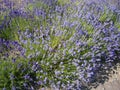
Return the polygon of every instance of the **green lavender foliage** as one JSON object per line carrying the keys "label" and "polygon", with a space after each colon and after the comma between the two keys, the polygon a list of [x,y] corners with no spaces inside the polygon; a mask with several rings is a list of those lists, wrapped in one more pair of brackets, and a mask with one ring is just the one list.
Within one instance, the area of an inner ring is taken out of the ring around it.
{"label": "green lavender foliage", "polygon": [[[80,85],[84,85],[84,83],[88,84],[92,82],[96,77],[98,69],[107,64],[109,68],[108,62],[111,64],[112,61],[108,61],[112,54],[113,56],[113,63],[115,58],[119,59],[118,55],[119,51],[118,46],[120,42],[116,43],[115,40],[119,41],[119,37],[120,23],[117,21],[116,14],[110,10],[106,6],[101,12],[97,13],[96,12],[92,13],[92,9],[92,7],[88,8],[80,7],[81,3],[77,1],[73,2],[69,0],[59,0],[55,2],[51,3],[45,3],[44,0],[41,0],[41,2],[32,3],[28,3],[22,12],[19,8],[10,9],[8,14],[4,14],[0,15],[1,19],[1,23],[5,21],[3,26],[0,32],[0,38],[4,39],[7,44],[4,44],[4,49],[2,52],[0,48],[0,89],[5,89],[9,90],[15,88],[18,90],[26,90],[30,89],[37,90],[40,86],[40,88],[49,87],[53,87],[55,84],[55,87],[60,89],[69,88],[68,86],[72,86],[70,88],[81,89]],[[16,49],[12,47],[19,47],[20,44],[24,50]],[[14,42],[12,46],[10,43],[10,48],[7,41]],[[15,49],[17,51],[13,54],[7,52],[11,52]],[[115,47],[111,42],[106,41],[113,40],[111,41],[115,43]],[[96,22],[101,26],[96,27]],[[90,18],[87,12],[91,12]],[[105,34],[103,30],[108,30]],[[112,46],[113,49],[109,51],[109,50]],[[3,46],[3,44],[0,44],[0,47]],[[79,85],[76,85],[78,81]],[[109,38],[111,39],[106,39],[106,37]],[[16,44],[17,41],[19,44]],[[111,25],[113,29],[111,29]],[[112,26],[111,21],[113,24]],[[101,31],[102,33],[98,32]],[[112,31],[114,29],[115,31]],[[93,14],[93,19],[92,17]]]}

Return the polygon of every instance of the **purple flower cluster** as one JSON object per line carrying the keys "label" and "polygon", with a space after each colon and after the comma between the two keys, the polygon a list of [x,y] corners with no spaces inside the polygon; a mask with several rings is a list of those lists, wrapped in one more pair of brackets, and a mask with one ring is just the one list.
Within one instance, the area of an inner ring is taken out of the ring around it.
{"label": "purple flower cluster", "polygon": [[[100,77],[100,73],[107,70],[112,67],[115,63],[119,62],[120,56],[120,32],[116,25],[118,22],[114,10],[107,6],[106,3],[101,2],[101,5],[93,1],[85,2],[81,2],[78,0],[67,0],[70,2],[65,2],[65,4],[59,0],[47,0],[45,3],[45,0],[35,1],[37,2],[31,1],[26,0],[29,7],[29,2],[34,5],[33,10],[30,11],[18,9],[11,9],[8,15],[11,19],[16,17],[27,18],[27,20],[31,19],[30,15],[32,17],[33,23],[24,30],[20,30],[15,34],[19,37],[16,41],[10,40],[0,39],[0,58],[6,60],[9,58],[13,63],[12,67],[13,73],[12,71],[8,71],[10,78],[10,83],[12,87],[8,88],[15,90],[19,88],[26,90],[30,89],[31,90],[35,90],[40,87],[41,88],[50,87],[56,90],[59,89],[64,89],[69,90],[73,89],[78,90],[84,90],[83,87],[87,87],[97,82],[98,78]],[[34,6],[41,3],[45,5],[42,7]],[[7,83],[6,86],[7,89]]]}
{"label": "purple flower cluster", "polygon": [[0,38],[0,57],[3,58],[7,58],[11,57],[9,58],[14,58],[14,59],[20,56],[24,57],[25,51],[23,47],[16,41],[5,40],[5,39]]}
{"label": "purple flower cluster", "polygon": [[[91,3],[91,5],[87,5],[88,6],[83,7],[82,12],[81,18],[82,18],[80,23],[78,27],[76,28],[77,32],[75,38],[77,38],[76,44],[78,47],[77,46],[77,51],[78,51],[76,55],[78,56],[76,60],[75,58],[74,64],[76,65],[78,72],[78,73],[80,80],[89,84],[90,83],[95,82],[96,79],[100,76],[98,76],[100,72],[98,71],[100,70],[104,70],[108,69],[113,66],[115,62],[119,62],[120,56],[119,58],[120,50],[119,46],[120,44],[119,42],[120,38],[120,34],[119,29],[115,27],[115,17],[113,20],[113,15],[110,16],[110,13],[113,11],[109,11],[107,8],[109,15],[105,12],[103,11],[105,10],[94,3]],[[96,13],[96,9],[97,10],[97,12],[99,7],[99,12]],[[106,16],[105,15],[107,16],[104,19],[102,16]],[[91,11],[90,8],[94,8]],[[92,4],[93,6],[91,7]],[[102,19],[100,18],[102,17]],[[89,12],[86,12],[87,11]]]}

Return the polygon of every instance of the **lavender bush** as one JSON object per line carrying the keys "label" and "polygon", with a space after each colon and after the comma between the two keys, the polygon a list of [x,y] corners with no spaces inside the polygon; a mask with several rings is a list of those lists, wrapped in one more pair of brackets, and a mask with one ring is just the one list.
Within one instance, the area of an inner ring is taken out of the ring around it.
{"label": "lavender bush", "polygon": [[2,1],[0,5],[5,5],[0,8],[1,16],[0,14],[1,19],[0,24],[0,60],[0,89],[7,90],[11,89],[14,90],[37,90],[40,88],[51,88],[55,90],[59,89],[72,90],[84,90],[84,87],[89,88],[99,81],[100,76],[101,71],[105,72],[115,64],[119,62],[120,56],[119,57],[120,51],[120,24],[117,20],[117,15],[112,7],[108,6],[105,1],[98,5],[96,2],[86,2],[79,0],[66,0],[63,2],[60,0],[42,0],[38,1],[26,0],[26,1],[23,7],[15,7],[15,5],[12,1],[6,0]]}

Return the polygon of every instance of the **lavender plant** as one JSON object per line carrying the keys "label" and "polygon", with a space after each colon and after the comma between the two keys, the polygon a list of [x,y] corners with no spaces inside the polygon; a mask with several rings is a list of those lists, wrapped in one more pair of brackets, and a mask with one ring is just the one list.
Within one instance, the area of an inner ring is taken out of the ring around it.
{"label": "lavender plant", "polygon": [[28,90],[28,89],[32,90],[36,90],[39,88],[44,88],[49,87],[55,89],[53,90],[59,89],[72,90],[70,89],[77,90],[84,90],[83,86],[87,87],[89,88],[92,84],[96,83],[100,76],[100,72],[105,71],[112,67],[114,63],[119,62],[120,56],[119,57],[120,51],[120,39],[119,22],[117,22],[116,14],[115,14],[113,9],[102,3],[98,5],[96,2],[83,2],[79,0],[69,0],[62,2],[59,0],[47,0],[46,2],[43,0],[38,1],[27,1],[24,9],[10,8],[8,15],[4,16],[9,19],[4,22],[9,21],[9,24],[5,24],[2,28],[0,34],[1,39],[0,40],[0,53],[1,63],[0,68],[1,72],[0,83],[0,88],[4,90],[5,89],[22,90],[20,89]]}

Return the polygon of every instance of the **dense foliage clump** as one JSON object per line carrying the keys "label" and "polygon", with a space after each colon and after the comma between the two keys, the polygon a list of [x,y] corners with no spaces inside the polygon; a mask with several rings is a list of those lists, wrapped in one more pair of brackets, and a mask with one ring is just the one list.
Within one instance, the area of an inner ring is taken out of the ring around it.
{"label": "dense foliage clump", "polygon": [[120,24],[117,20],[117,13],[114,12],[118,9],[113,9],[112,7],[108,6],[106,2],[100,2],[100,4],[91,1],[87,2],[79,0],[63,0],[65,1],[59,0],[27,0],[23,2],[24,4],[23,6],[18,6],[12,1],[4,0],[0,2],[0,18],[1,16],[0,25],[0,89],[7,90],[36,90],[40,88],[51,88],[55,90],[59,89],[72,90],[84,90],[83,87],[87,87],[88,88],[98,81],[100,77],[100,73],[107,70],[112,67],[115,63],[119,62],[120,56]]}

